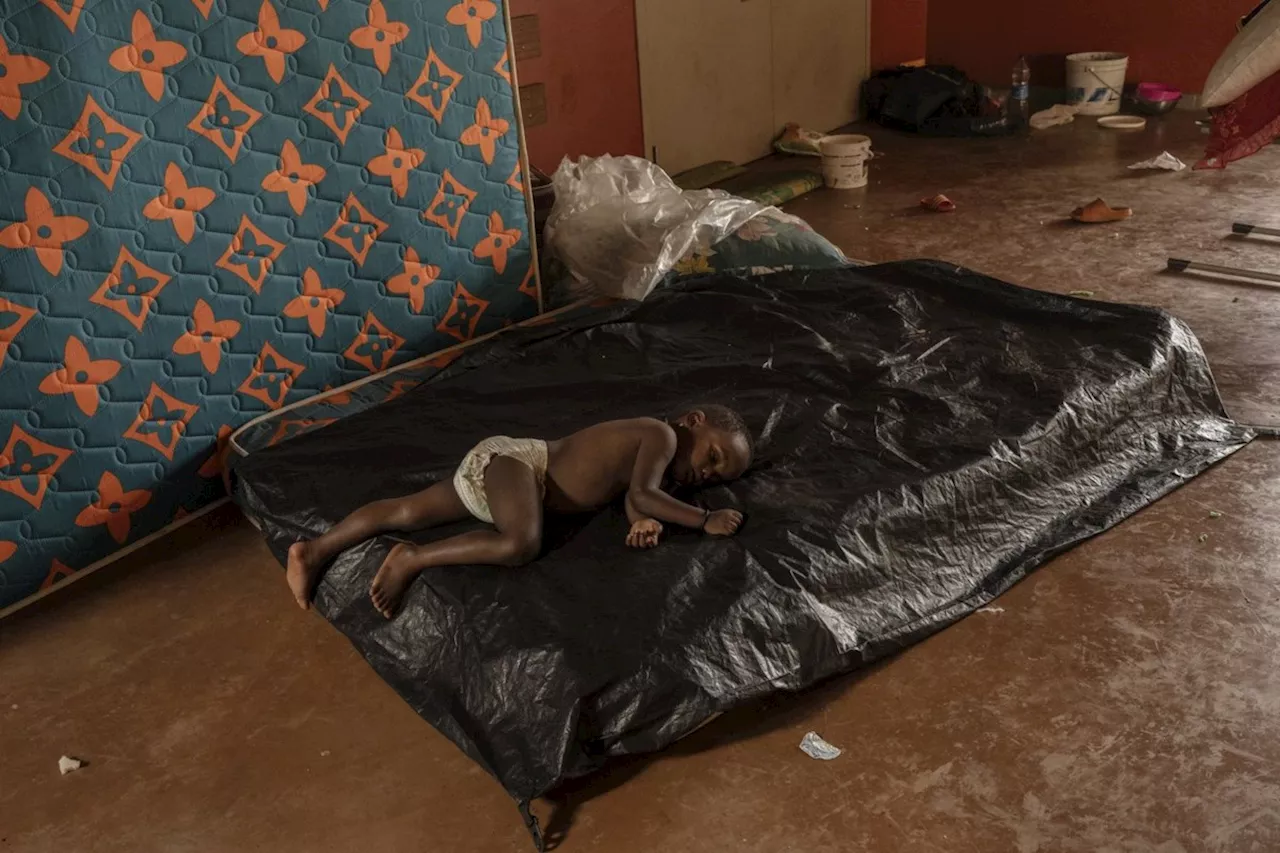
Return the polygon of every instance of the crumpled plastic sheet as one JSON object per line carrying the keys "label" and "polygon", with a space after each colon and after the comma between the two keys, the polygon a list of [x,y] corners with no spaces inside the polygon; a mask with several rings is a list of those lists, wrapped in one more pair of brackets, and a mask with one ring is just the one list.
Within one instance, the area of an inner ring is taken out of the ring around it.
{"label": "crumpled plastic sheet", "polygon": [[1187,168],[1186,164],[1168,151],[1165,151],[1155,157],[1147,160],[1132,164],[1126,167],[1130,170],[1139,170],[1156,169],[1172,171],[1181,171]]}
{"label": "crumpled plastic sheet", "polygon": [[804,753],[813,759],[827,761],[833,760],[839,757],[844,751],[828,742],[814,732],[810,731],[804,735],[799,747]]}
{"label": "crumpled plastic sheet", "polygon": [[787,220],[795,219],[774,208],[711,189],[682,191],[658,165],[637,156],[581,157],[576,163],[565,158],[552,178],[556,199],[545,229],[545,243],[578,283],[571,288],[573,297],[602,296],[642,301],[694,246],[710,246],[739,229],[744,223],[766,211]]}
{"label": "crumpled plastic sheet", "polygon": [[[428,382],[398,398],[231,463],[235,496],[282,562],[293,540],[319,534],[367,501],[414,492],[450,475],[469,447],[491,434],[553,438],[603,419],[674,414],[701,400],[736,405],[758,437],[758,456],[745,478],[689,496],[711,507],[737,507],[747,516],[739,536],[725,541],[676,530],[652,552],[625,549],[626,517],[619,506],[582,519],[549,519],[542,558],[525,568],[455,567],[425,572],[410,589],[398,617],[388,623],[369,603],[369,583],[394,540],[380,537],[341,554],[318,584],[316,606],[410,705],[507,788],[539,838],[528,801],[619,756],[662,749],[726,709],[810,685],[892,654],[988,604],[1038,564],[1121,521],[1249,442],[1254,434],[1226,417],[1200,345],[1185,324],[1157,310],[1028,291],[944,263],[905,262],[861,268],[779,273],[760,277],[707,276],[664,287],[642,303],[622,303],[563,322],[510,331],[475,346]],[[416,536],[422,541],[470,528],[464,524]]]}

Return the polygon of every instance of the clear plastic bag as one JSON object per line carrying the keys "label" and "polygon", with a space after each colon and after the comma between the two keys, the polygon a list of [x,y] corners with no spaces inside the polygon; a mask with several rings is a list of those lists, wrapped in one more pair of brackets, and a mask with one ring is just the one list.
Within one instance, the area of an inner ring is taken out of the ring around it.
{"label": "clear plastic bag", "polygon": [[772,208],[716,190],[682,191],[659,166],[638,156],[581,157],[576,163],[565,158],[552,178],[556,200],[546,226],[545,243],[573,277],[573,296],[600,295],[642,301],[689,250],[696,246],[710,246],[736,231],[747,221]]}

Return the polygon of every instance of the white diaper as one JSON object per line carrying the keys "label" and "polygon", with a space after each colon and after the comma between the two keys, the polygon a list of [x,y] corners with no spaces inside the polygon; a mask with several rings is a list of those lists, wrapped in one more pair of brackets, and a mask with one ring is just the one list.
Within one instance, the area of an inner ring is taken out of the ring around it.
{"label": "white diaper", "polygon": [[454,476],[453,483],[457,493],[469,512],[478,519],[489,523],[493,521],[484,484],[485,472],[494,457],[508,457],[528,465],[533,471],[541,493],[545,495],[545,478],[548,462],[548,450],[546,441],[531,439],[515,439],[503,436],[496,436],[484,440],[468,453],[459,466]]}

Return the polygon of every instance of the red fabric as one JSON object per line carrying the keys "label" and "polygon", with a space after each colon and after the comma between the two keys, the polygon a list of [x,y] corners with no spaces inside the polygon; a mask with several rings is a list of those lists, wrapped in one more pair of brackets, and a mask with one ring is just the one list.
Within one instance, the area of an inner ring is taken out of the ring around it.
{"label": "red fabric", "polygon": [[1207,146],[1204,159],[1195,165],[1195,169],[1223,169],[1231,162],[1251,155],[1280,137],[1280,72],[1277,72],[1231,103],[1211,110],[1213,121],[1210,141]]}

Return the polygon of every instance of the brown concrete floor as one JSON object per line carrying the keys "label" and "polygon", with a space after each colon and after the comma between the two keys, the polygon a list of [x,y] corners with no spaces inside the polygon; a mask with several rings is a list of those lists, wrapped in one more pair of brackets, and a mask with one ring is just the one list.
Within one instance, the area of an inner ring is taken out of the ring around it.
{"label": "brown concrete floor", "polygon": [[[652,760],[627,762],[537,808],[561,832],[563,853],[855,851],[1232,851],[1280,850],[1280,579],[1280,446],[1259,442],[1122,526],[1051,563],[982,612],[865,674],[724,717]],[[0,624],[0,851],[526,851],[532,847],[502,789],[410,711],[326,622],[293,608],[280,573],[253,529],[228,508]],[[880,151],[867,191],[814,193],[790,206],[853,255],[872,260],[921,255],[950,259],[1031,286],[1165,306],[1191,321],[1213,359],[1230,408],[1243,421],[1280,423],[1280,292],[1158,275],[1168,252],[1274,269],[1280,248],[1222,240],[1234,217],[1280,224],[1280,147],[1219,173],[1131,175],[1121,167],[1167,148],[1190,162],[1203,141],[1185,115],[1136,136],[1099,131],[1088,120],[1023,141],[929,141],[873,132]],[[1061,216],[1097,195],[1138,210],[1130,223],[1085,229],[1062,225]],[[796,748],[810,728],[847,751],[833,763],[814,762]],[[942,191],[961,206],[950,216],[916,213],[917,198]],[[89,760],[87,768],[60,778],[55,764],[64,752]]]}

